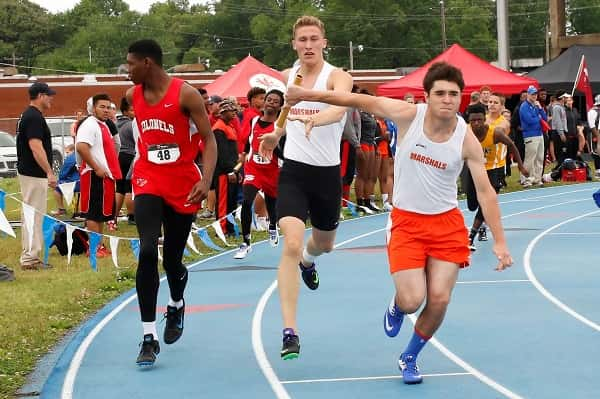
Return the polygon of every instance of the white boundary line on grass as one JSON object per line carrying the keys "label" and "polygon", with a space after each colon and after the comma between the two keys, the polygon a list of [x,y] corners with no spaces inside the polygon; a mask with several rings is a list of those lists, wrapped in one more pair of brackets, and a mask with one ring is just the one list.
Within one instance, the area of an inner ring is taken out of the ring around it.
{"label": "white boundary line on grass", "polygon": [[554,296],[538,281],[531,268],[531,256],[534,248],[543,237],[552,231],[564,225],[600,212],[597,210],[595,211],[586,213],[579,216],[568,219],[549,228],[537,235],[529,244],[526,249],[523,259],[524,269],[529,279],[536,289],[547,299],[554,304],[560,309],[586,325],[599,332],[600,332],[600,325],[586,318],[565,304]]}

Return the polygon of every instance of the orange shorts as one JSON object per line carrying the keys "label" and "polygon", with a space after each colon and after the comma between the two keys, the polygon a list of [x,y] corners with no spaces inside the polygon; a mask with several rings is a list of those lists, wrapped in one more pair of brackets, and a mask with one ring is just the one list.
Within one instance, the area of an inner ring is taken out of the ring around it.
{"label": "orange shorts", "polygon": [[387,247],[390,270],[392,274],[398,271],[425,267],[428,257],[434,258],[458,264],[462,268],[469,265],[470,251],[468,247],[468,233],[462,213],[456,208],[441,214],[431,215],[419,214],[394,208],[390,215],[387,228]]}
{"label": "orange shorts", "polygon": [[375,149],[373,145],[372,144],[364,143],[360,143],[360,146],[364,153],[365,152],[373,152]]}
{"label": "orange shorts", "polygon": [[379,153],[382,158],[385,158],[389,157],[388,144],[388,142],[384,140],[385,141],[380,141],[377,146],[378,150]]}

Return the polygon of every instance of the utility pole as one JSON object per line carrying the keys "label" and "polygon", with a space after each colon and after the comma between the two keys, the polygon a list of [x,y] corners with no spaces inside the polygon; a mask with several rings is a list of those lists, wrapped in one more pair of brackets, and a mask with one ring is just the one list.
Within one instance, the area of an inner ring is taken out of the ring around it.
{"label": "utility pole", "polygon": [[444,0],[440,0],[441,12],[441,22],[442,38],[442,42],[443,50],[446,50],[447,46],[446,30],[446,26],[445,7]]}
{"label": "utility pole", "polygon": [[349,59],[350,63],[349,63],[351,72],[354,68],[353,55],[353,42],[351,41],[349,41]]}
{"label": "utility pole", "polygon": [[497,8],[497,31],[498,53],[498,62],[501,69],[509,70],[510,65],[509,61],[510,57],[509,47],[509,29],[507,7],[507,0],[496,0]]}

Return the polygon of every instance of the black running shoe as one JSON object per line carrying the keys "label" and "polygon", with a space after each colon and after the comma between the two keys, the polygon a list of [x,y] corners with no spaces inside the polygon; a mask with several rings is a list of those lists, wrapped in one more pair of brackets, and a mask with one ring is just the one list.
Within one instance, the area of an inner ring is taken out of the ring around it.
{"label": "black running shoe", "polygon": [[315,267],[315,263],[313,263],[311,267],[306,268],[300,261],[299,265],[302,275],[303,280],[308,288],[312,290],[316,290],[319,286],[319,277]]}
{"label": "black running shoe", "polygon": [[166,344],[171,344],[177,341],[182,335],[184,326],[184,321],[185,303],[180,309],[171,306],[167,306],[167,311],[164,315],[166,322],[164,331],[164,335],[163,339]]}
{"label": "black running shoe", "polygon": [[140,345],[141,349],[136,361],[136,364],[140,367],[152,367],[154,364],[157,356],[160,352],[160,348],[158,340],[152,339],[154,338],[152,334],[145,334],[142,342]]}
{"label": "black running shoe", "polygon": [[299,357],[300,346],[299,341],[299,337],[295,334],[294,330],[290,328],[283,329],[283,345],[280,353],[283,360],[295,359]]}
{"label": "black running shoe", "polygon": [[486,227],[480,227],[479,231],[478,232],[478,240],[481,241],[488,241],[487,232],[487,231]]}

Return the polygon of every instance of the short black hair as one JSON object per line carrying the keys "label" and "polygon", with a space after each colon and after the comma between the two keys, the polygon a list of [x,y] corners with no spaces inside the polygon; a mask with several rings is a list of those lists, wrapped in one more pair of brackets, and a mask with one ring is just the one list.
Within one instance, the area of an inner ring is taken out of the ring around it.
{"label": "short black hair", "polygon": [[479,103],[475,104],[473,104],[468,106],[466,112],[467,115],[475,114],[476,113],[480,113],[484,115],[485,117],[486,111],[485,107],[483,104]]}
{"label": "short black hair", "polygon": [[435,62],[428,70],[423,80],[423,85],[425,92],[429,93],[432,88],[435,81],[442,80],[456,83],[458,85],[461,93],[465,86],[462,73],[460,69],[446,62]]}
{"label": "short black hair", "polygon": [[126,97],[122,97],[120,105],[120,110],[123,114],[128,111],[131,107],[131,106],[127,100],[127,98]]}
{"label": "short black hair", "polygon": [[199,88],[198,91],[200,95],[203,95],[208,94],[207,90],[203,88]]}
{"label": "short black hair", "polygon": [[111,99],[109,95],[105,93],[99,93],[101,94],[94,95],[92,99],[93,104],[94,106],[96,105],[98,101],[105,100],[111,102]]}
{"label": "short black hair", "polygon": [[263,94],[266,94],[266,90],[264,88],[258,87],[252,87],[247,93],[247,98],[248,102],[252,102],[251,101],[255,96]]}
{"label": "short black hair", "polygon": [[155,40],[149,39],[142,39],[131,44],[128,49],[128,53],[133,54],[140,58],[148,58],[152,59],[154,63],[162,68],[163,54],[162,50],[160,46]]}
{"label": "short black hair", "polygon": [[273,94],[279,96],[280,100],[280,104],[282,107],[285,101],[284,97],[284,93],[281,91],[276,89],[272,89],[266,93],[265,98],[270,95]]}

